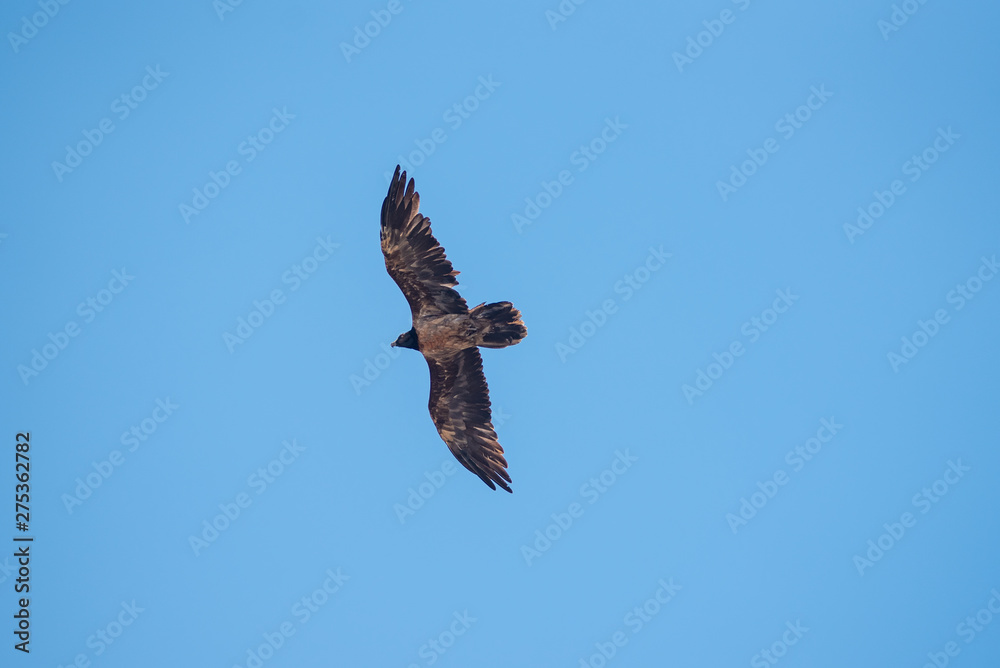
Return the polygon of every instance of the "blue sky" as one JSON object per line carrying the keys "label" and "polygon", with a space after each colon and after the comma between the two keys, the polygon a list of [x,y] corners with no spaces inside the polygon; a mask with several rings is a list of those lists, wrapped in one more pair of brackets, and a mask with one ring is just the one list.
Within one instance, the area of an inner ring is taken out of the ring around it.
{"label": "blue sky", "polygon": [[[14,649],[16,558],[0,558],[3,665],[78,666],[830,666],[993,666],[1000,650],[1000,570],[997,566],[998,255],[997,6],[984,2],[845,2],[823,6],[749,0],[680,3],[524,2],[470,6],[415,1],[322,3],[201,2],[151,7],[17,1],[3,8],[3,170],[8,205],[1,225],[4,479],[8,556],[31,535],[29,656]],[[389,173],[405,161],[469,303],[510,300],[522,311],[529,335],[519,346],[482,354],[515,494],[492,492],[454,461],[427,415],[428,371],[416,352],[386,348],[410,323],[406,302],[384,270],[376,229]],[[16,433],[30,431],[30,527],[14,529]]]}

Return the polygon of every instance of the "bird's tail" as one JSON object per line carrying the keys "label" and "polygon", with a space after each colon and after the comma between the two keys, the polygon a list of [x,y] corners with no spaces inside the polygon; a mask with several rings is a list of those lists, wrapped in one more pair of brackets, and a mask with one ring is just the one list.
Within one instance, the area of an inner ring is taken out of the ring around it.
{"label": "bird's tail", "polygon": [[509,301],[487,304],[481,304],[473,308],[470,313],[479,327],[479,338],[478,345],[489,348],[502,348],[516,344],[528,334],[526,328],[521,320],[521,314]]}

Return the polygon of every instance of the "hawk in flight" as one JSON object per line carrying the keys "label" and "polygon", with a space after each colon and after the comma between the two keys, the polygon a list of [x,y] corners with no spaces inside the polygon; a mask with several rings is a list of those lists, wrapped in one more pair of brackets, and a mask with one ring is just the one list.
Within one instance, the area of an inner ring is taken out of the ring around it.
{"label": "hawk in flight", "polygon": [[401,289],[411,309],[413,327],[396,339],[391,346],[410,348],[422,352],[430,370],[429,411],[438,433],[461,464],[478,476],[493,490],[497,486],[512,493],[505,457],[492,423],[489,394],[478,347],[501,348],[517,344],[527,333],[519,312],[510,302],[484,303],[470,309],[455,288],[457,274],[441,246],[432,234],[429,219],[419,213],[419,197],[412,178],[407,182],[405,173],[397,166],[381,211],[381,245],[388,273]]}

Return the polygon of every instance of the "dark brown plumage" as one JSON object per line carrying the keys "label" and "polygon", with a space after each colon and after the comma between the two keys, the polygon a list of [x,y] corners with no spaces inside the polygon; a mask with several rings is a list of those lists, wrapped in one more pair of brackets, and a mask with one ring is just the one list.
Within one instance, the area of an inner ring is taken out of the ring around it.
{"label": "dark brown plumage", "polygon": [[493,490],[498,486],[509,492],[511,479],[506,470],[507,464],[491,420],[490,399],[478,346],[500,348],[518,343],[527,334],[519,313],[509,302],[481,304],[470,310],[465,301],[454,288],[457,274],[431,231],[429,219],[419,213],[419,197],[412,179],[408,183],[398,164],[381,210],[381,244],[388,273],[398,285],[410,306],[413,326],[391,345],[419,350],[424,355],[430,370],[430,388],[429,411],[440,436],[463,466],[477,475]]}

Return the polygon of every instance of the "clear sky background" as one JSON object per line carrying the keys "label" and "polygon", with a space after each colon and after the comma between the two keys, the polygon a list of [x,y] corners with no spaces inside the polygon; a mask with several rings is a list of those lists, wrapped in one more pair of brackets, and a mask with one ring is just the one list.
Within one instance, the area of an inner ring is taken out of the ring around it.
{"label": "clear sky background", "polygon": [[[389,2],[115,5],[16,1],[2,9],[2,171],[6,206],[0,229],[3,299],[0,602],[4,666],[772,666],[994,666],[1000,655],[998,383],[997,80],[999,7],[989,2],[603,2],[510,2],[471,6],[411,0]],[[492,492],[452,459],[427,414],[428,370],[418,353],[385,347],[411,324],[406,302],[383,268],[377,218],[390,173],[402,156],[469,302],[511,300],[522,312],[530,334],[519,346],[482,354],[515,493]],[[31,535],[30,657],[14,650],[14,536]],[[14,529],[15,436],[30,431],[30,529]]]}

